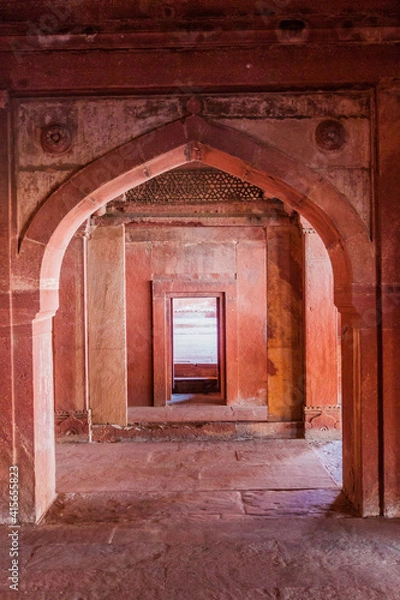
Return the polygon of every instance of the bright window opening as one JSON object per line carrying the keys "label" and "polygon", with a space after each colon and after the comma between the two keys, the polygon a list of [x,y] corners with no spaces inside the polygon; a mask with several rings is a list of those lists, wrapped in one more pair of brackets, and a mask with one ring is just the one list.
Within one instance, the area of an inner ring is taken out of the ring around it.
{"label": "bright window opening", "polygon": [[[180,297],[171,299],[172,327],[172,341],[173,395],[205,395],[219,393],[221,389],[220,366],[219,303],[219,297]],[[173,398],[176,402],[179,398]]]}

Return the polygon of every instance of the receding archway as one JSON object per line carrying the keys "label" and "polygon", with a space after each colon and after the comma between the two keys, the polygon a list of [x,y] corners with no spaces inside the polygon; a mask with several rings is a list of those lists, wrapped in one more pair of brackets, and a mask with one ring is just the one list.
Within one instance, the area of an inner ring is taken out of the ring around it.
{"label": "receding archway", "polygon": [[128,189],[162,173],[189,162],[201,162],[259,186],[269,195],[278,197],[306,218],[320,235],[329,253],[334,272],[335,302],[342,316],[343,332],[342,356],[343,370],[344,490],[362,515],[379,515],[378,462],[378,433],[373,424],[377,414],[376,341],[374,318],[375,289],[374,248],[358,215],[344,196],[317,174],[276,149],[235,130],[223,127],[193,116],[184,121],[175,122],[127,143],[90,164],[73,176],[44,202],[32,220],[22,240],[19,263],[22,274],[29,266],[30,280],[29,311],[33,318],[31,345],[33,372],[34,434],[36,484],[32,490],[31,509],[39,519],[54,497],[54,451],[52,421],[51,322],[58,305],[58,284],[62,259],[71,237],[84,220],[106,203]]}

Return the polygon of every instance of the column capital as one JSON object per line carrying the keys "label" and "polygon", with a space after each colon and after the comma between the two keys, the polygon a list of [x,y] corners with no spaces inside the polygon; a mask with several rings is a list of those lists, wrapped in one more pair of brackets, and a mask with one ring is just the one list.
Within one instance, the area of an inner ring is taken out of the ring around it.
{"label": "column capital", "polygon": [[313,227],[304,217],[300,215],[300,223],[302,230],[303,234],[308,235],[312,234],[316,234],[316,230]]}

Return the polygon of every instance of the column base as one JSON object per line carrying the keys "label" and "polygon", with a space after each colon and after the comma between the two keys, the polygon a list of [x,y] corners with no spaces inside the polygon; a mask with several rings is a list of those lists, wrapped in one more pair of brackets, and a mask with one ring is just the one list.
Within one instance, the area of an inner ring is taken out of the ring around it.
{"label": "column base", "polygon": [[91,441],[91,412],[90,409],[86,411],[76,411],[72,410],[68,411],[57,411],[55,414],[55,438],[57,442],[71,442],[75,443],[80,441],[84,442]]}
{"label": "column base", "polygon": [[305,435],[306,439],[340,439],[342,434],[341,431],[341,411],[340,406],[318,406],[308,407],[304,407],[305,421]]}

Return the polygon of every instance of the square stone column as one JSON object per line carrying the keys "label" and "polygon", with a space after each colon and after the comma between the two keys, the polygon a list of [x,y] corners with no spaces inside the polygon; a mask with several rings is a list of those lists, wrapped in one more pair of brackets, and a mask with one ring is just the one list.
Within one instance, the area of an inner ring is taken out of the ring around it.
{"label": "square stone column", "polygon": [[289,216],[282,211],[275,215],[267,229],[267,289],[268,293],[267,310],[268,336],[268,397],[269,419],[279,421],[303,421],[304,380],[304,338],[303,315],[303,253],[301,232],[295,216]]}
{"label": "square stone column", "polygon": [[83,227],[79,229],[68,245],[63,261],[60,275],[59,308],[54,318],[54,332],[53,336],[54,358],[55,431],[57,439],[68,439],[68,441],[89,440],[90,414],[88,410],[87,367],[87,351],[86,344],[87,334],[85,294],[86,260],[86,240]]}
{"label": "square stone column", "polygon": [[377,100],[378,134],[377,197],[377,224],[378,268],[381,279],[379,293],[378,324],[381,334],[381,362],[382,400],[380,411],[381,454],[382,458],[381,475],[383,482],[382,502],[384,515],[390,517],[400,517],[400,388],[399,365],[400,331],[400,176],[399,166],[400,146],[400,86],[398,82],[387,81],[378,91]]}
{"label": "square stone column", "polygon": [[305,308],[304,312],[305,326],[305,424],[306,436],[311,437],[329,436],[334,437],[340,437],[341,420],[340,418],[338,365],[339,361],[338,326],[338,313],[334,304],[333,273],[328,253],[320,237],[312,227],[306,221],[302,219],[304,238],[304,286]]}
{"label": "square stone column", "polygon": [[[374,323],[376,317],[374,303],[374,288],[369,293],[361,294],[355,300],[359,313],[341,311],[342,328],[341,335],[343,391],[342,408],[343,450],[343,489],[350,500],[361,516],[376,516],[380,514],[379,451],[379,428],[376,391],[377,383],[377,352],[376,329]],[[371,324],[365,323],[370,314]]]}
{"label": "square stone column", "polygon": [[89,403],[94,424],[111,424],[125,426],[127,422],[127,361],[126,338],[125,261],[125,236],[124,225],[113,227],[99,227],[93,231],[88,242],[88,264],[87,273],[88,333]]}
{"label": "square stone column", "polygon": [[12,365],[12,319],[10,285],[10,265],[9,242],[11,234],[10,198],[9,183],[9,125],[8,96],[5,91],[0,91],[0,135],[2,142],[0,146],[0,363],[2,395],[0,417],[0,433],[1,437],[0,452],[0,467],[2,484],[0,494],[1,520],[4,521],[9,517],[8,510],[9,503],[8,490],[9,467],[15,462],[13,424],[14,400],[13,396]]}

